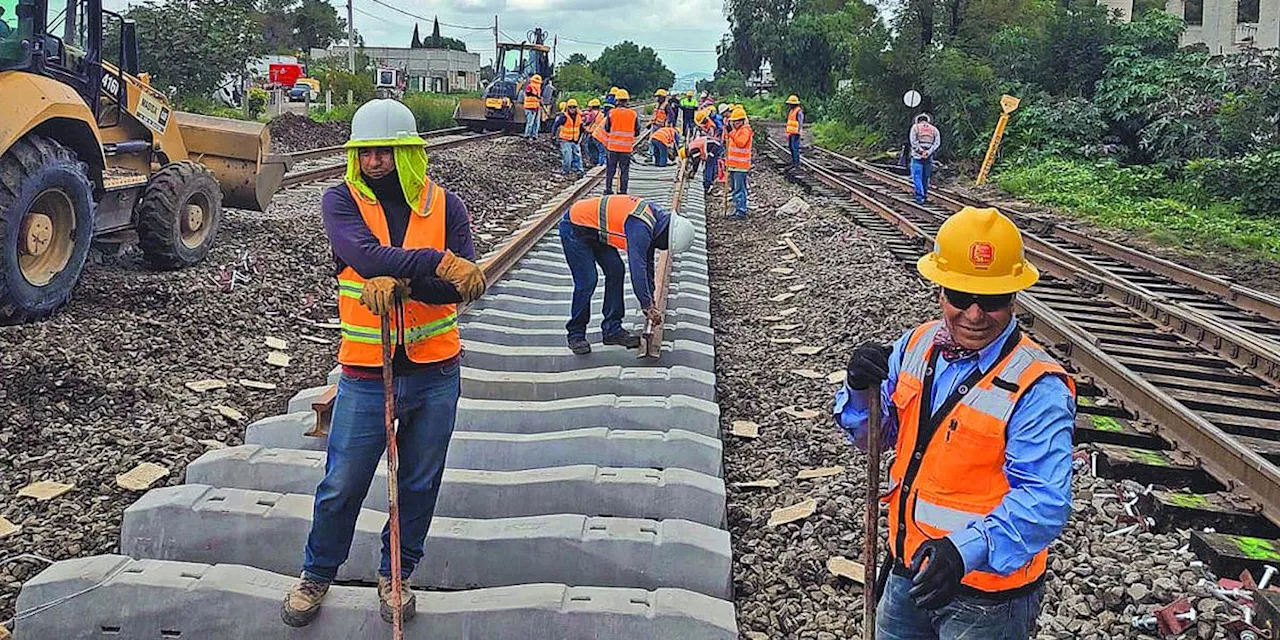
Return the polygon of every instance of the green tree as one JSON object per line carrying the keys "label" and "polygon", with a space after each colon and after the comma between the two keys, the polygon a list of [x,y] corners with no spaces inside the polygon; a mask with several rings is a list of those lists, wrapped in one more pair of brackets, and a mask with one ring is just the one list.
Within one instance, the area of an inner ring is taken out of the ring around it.
{"label": "green tree", "polygon": [[590,63],[588,58],[583,53],[572,53],[569,57],[565,64],[572,65],[589,66]]}
{"label": "green tree", "polygon": [[608,80],[611,84],[626,89],[634,96],[646,95],[659,88],[670,87],[675,81],[674,73],[664,65],[654,50],[649,47],[639,47],[633,42],[625,41],[616,45],[605,48],[597,59],[590,64],[591,70]]}
{"label": "green tree", "polygon": [[174,85],[182,96],[206,95],[219,85],[224,74],[238,74],[245,71],[248,60],[259,57],[267,52],[261,24],[257,20],[253,0],[148,0],[129,10],[128,16],[136,21],[138,30],[140,67],[152,73],[155,78],[154,85]]}
{"label": "green tree", "polygon": [[579,64],[562,64],[557,70],[555,76],[555,85],[564,91],[583,91],[601,93],[609,87],[609,80],[600,75],[587,66]]}
{"label": "green tree", "polygon": [[335,7],[324,0],[303,0],[293,13],[294,37],[294,47],[308,56],[311,48],[325,48],[337,41],[345,39],[347,26],[345,20],[339,17]]}

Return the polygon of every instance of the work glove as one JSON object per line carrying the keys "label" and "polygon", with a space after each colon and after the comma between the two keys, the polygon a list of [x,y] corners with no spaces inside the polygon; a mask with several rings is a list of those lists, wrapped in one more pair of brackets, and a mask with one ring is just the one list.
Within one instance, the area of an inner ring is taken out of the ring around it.
{"label": "work glove", "polygon": [[891,352],[891,347],[873,343],[865,343],[855,349],[851,355],[846,368],[846,383],[850,389],[861,391],[888,378],[888,363]]}
{"label": "work glove", "polygon": [[452,284],[461,296],[464,303],[468,303],[482,296],[487,285],[483,272],[477,264],[458,256],[447,249],[436,270],[436,276]]}
{"label": "work glove", "polygon": [[399,279],[389,276],[379,276],[367,280],[363,288],[359,302],[375,315],[383,316],[393,311],[396,300],[406,297],[409,291],[408,281],[404,279]]}
{"label": "work glove", "polygon": [[644,309],[644,316],[655,326],[661,325],[663,321],[663,313],[654,305]]}
{"label": "work glove", "polygon": [[954,543],[947,537],[927,540],[919,547],[913,557],[910,569],[914,575],[908,594],[919,608],[931,610],[939,609],[952,601],[958,591],[965,572],[963,559]]}

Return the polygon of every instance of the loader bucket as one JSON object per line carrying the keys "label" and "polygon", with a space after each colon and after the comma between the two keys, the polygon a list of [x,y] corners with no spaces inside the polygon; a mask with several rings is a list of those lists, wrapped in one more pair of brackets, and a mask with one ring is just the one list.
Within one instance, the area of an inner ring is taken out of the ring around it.
{"label": "loader bucket", "polygon": [[487,122],[485,100],[481,98],[461,98],[455,110],[454,118],[459,126],[465,126],[473,130],[480,131],[486,128]]}
{"label": "loader bucket", "polygon": [[292,161],[288,156],[270,154],[270,134],[262,123],[219,118],[183,112],[174,112],[190,159],[207,167],[215,174],[222,188],[224,206],[263,212],[280,185]]}

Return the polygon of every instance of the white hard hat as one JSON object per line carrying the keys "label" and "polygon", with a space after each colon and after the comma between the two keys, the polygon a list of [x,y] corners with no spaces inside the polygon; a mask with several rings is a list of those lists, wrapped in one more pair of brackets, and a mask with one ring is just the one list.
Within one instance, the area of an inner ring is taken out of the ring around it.
{"label": "white hard hat", "polygon": [[686,218],[673,212],[668,223],[668,248],[673,256],[684,252],[693,245],[695,238],[695,232],[693,224]]}
{"label": "white hard hat", "polygon": [[420,146],[427,144],[418,134],[415,117],[410,109],[402,103],[392,99],[375,99],[364,104],[353,115],[351,125],[351,137],[344,146],[348,148],[371,147]]}

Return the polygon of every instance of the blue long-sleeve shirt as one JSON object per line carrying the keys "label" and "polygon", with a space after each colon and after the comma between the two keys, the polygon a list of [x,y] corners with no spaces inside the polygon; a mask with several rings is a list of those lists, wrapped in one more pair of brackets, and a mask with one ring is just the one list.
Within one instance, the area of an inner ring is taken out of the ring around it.
{"label": "blue long-sleeve shirt", "polygon": [[650,207],[656,223],[652,229],[637,217],[631,216],[624,223],[624,230],[627,240],[627,259],[634,293],[642,308],[647,309],[653,304],[655,272],[655,255],[654,236],[661,234],[668,226],[670,219],[669,210],[650,202]]}
{"label": "blue long-sleeve shirt", "polygon": [[[977,570],[1007,575],[1026,564],[1060,534],[1070,513],[1072,436],[1075,402],[1065,382],[1057,376],[1044,376],[1026,390],[1016,405],[1006,429],[1006,461],[1003,468],[1011,488],[1002,501],[989,515],[948,536],[963,556],[966,572]],[[1012,322],[997,339],[974,355],[951,362],[937,358],[929,411],[935,411],[976,366],[986,373],[998,362],[1001,348],[1016,326]],[[865,394],[843,386],[836,394],[834,413],[838,424],[859,448],[866,450],[868,409]],[[887,380],[880,386],[883,413],[881,442],[892,448],[899,432],[894,413],[889,410],[910,331],[893,344]]]}

